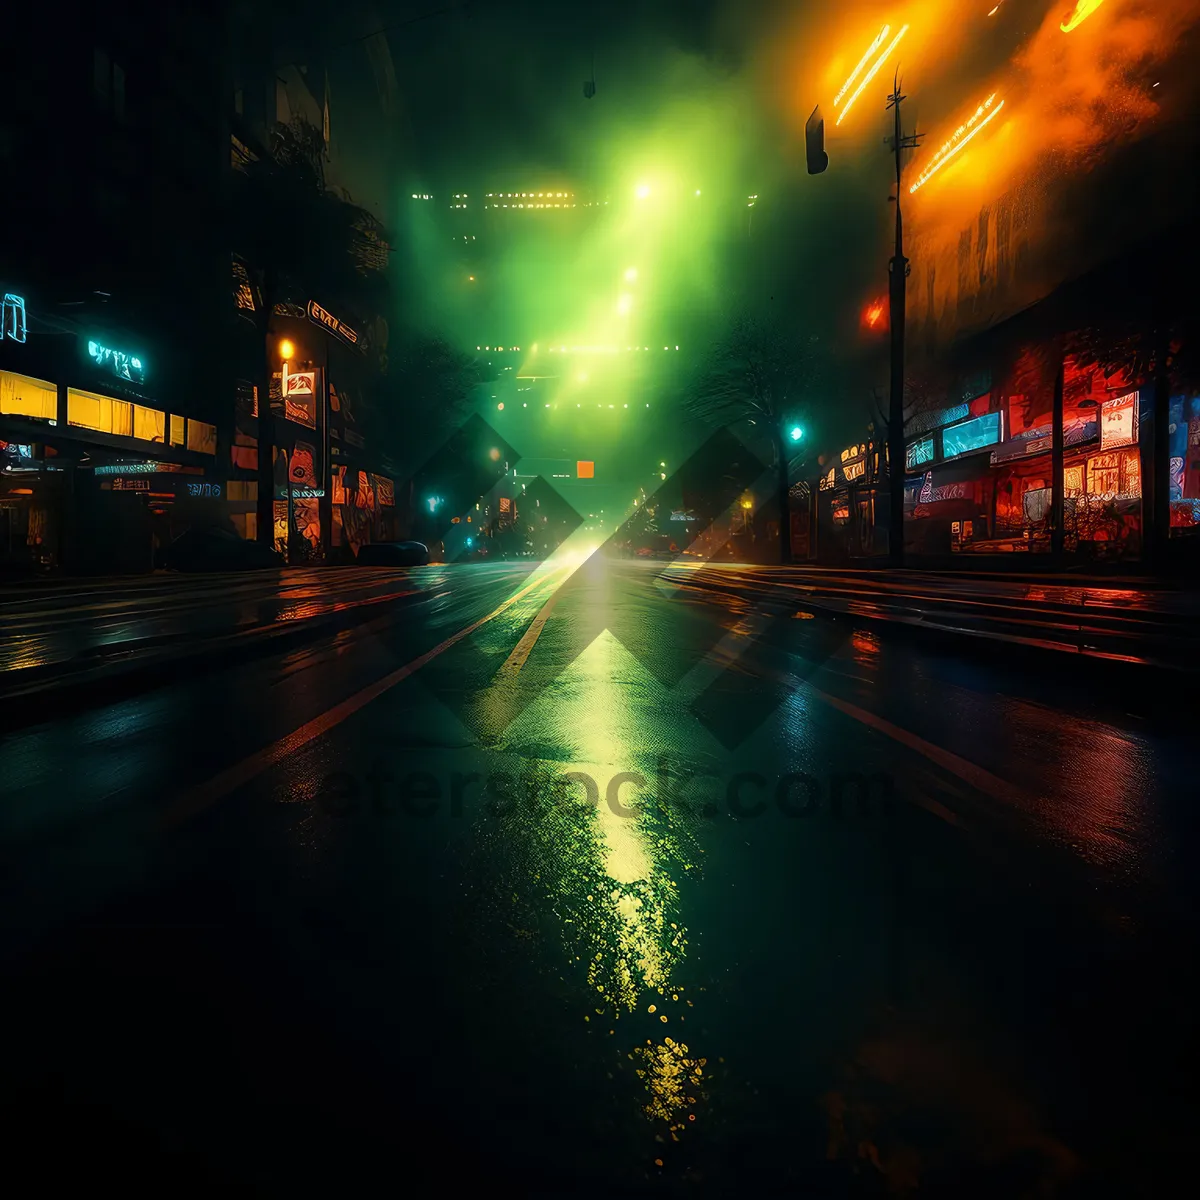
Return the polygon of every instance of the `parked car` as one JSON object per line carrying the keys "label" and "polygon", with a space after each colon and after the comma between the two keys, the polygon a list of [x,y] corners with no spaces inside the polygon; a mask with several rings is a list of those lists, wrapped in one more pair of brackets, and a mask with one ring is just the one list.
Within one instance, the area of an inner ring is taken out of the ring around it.
{"label": "parked car", "polygon": [[276,551],[257,542],[242,538],[232,526],[208,525],[191,528],[159,552],[156,565],[164,569],[185,572],[221,572],[280,568],[285,565],[284,557]]}
{"label": "parked car", "polygon": [[356,561],[358,565],[377,567],[399,567],[428,565],[430,560],[429,548],[423,543],[414,541],[405,541],[394,543],[371,543],[361,546],[358,552]]}

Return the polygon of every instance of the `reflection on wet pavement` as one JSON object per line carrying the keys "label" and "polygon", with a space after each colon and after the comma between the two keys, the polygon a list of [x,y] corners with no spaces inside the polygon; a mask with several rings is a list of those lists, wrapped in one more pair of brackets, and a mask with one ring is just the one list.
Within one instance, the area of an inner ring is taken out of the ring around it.
{"label": "reflection on wet pavement", "polygon": [[[451,579],[415,617],[380,620],[271,659],[5,741],[0,764],[13,796],[5,812],[6,846],[31,846],[80,809],[117,812],[106,846],[130,839],[121,861],[146,892],[134,907],[153,921],[159,892],[186,894],[185,913],[233,890],[215,954],[232,979],[264,938],[292,976],[314,1048],[285,1039],[281,1053],[353,1061],[372,1076],[427,1041],[448,1123],[485,1140],[494,1182],[540,1161],[564,1193],[641,1187],[798,1194],[1056,1195],[1109,1169],[1116,1129],[1177,1128],[1150,1109],[1191,1019],[1163,1009],[1178,994],[1145,931],[1197,909],[1185,867],[1187,746],[1120,717],[1130,697],[1078,697],[952,656],[929,655],[777,602],[681,587],[665,598],[647,569],[615,565],[598,574],[551,572],[519,581],[498,574],[468,591]],[[327,722],[161,845],[130,820],[179,791],[181,772],[202,781],[287,739],[311,721]],[[85,899],[128,892],[83,837],[60,860],[26,848],[9,878],[30,892],[62,870]],[[441,807],[419,817],[373,795],[380,773],[397,789],[417,774],[440,789]],[[486,1130],[467,1121],[463,1084],[520,1097]],[[736,741],[697,718],[693,698],[714,695],[716,720],[735,723],[756,695],[771,701]],[[886,782],[893,807],[836,800],[854,778]],[[358,790],[352,813],[324,807],[324,783],[335,775]],[[362,1029],[363,1052],[311,997],[322,988],[339,1021]],[[438,653],[411,676],[405,664]],[[55,756],[64,735],[75,753]]]}

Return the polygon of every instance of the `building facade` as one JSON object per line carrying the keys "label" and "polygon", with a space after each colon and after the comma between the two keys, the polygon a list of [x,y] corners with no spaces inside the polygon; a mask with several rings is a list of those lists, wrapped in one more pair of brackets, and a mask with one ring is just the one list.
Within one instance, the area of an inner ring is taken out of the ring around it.
{"label": "building facade", "polygon": [[217,450],[228,424],[229,386],[223,372],[228,258],[220,242],[228,159],[225,8],[222,4],[183,9],[134,1],[29,13],[6,27],[9,99],[0,118],[0,155],[7,177],[29,184],[5,189],[0,254],[4,323],[0,346],[0,560],[8,573],[57,568],[85,573],[149,570],[156,550],[192,523],[217,518],[227,482]]}

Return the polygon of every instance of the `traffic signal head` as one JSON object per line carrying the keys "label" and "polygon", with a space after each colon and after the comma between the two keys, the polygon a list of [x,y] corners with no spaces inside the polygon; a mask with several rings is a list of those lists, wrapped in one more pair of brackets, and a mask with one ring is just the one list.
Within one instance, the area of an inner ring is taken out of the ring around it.
{"label": "traffic signal head", "polygon": [[810,176],[822,173],[828,168],[829,158],[824,147],[824,121],[818,104],[807,122],[805,131],[807,169]]}

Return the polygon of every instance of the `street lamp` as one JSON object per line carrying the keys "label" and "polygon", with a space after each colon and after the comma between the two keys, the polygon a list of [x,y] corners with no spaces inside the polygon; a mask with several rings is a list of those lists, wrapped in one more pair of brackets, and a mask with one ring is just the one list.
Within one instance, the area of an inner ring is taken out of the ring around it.
{"label": "street lamp", "polygon": [[286,363],[294,357],[295,353],[295,348],[293,343],[290,339],[284,338],[279,342],[279,354],[282,361]]}

